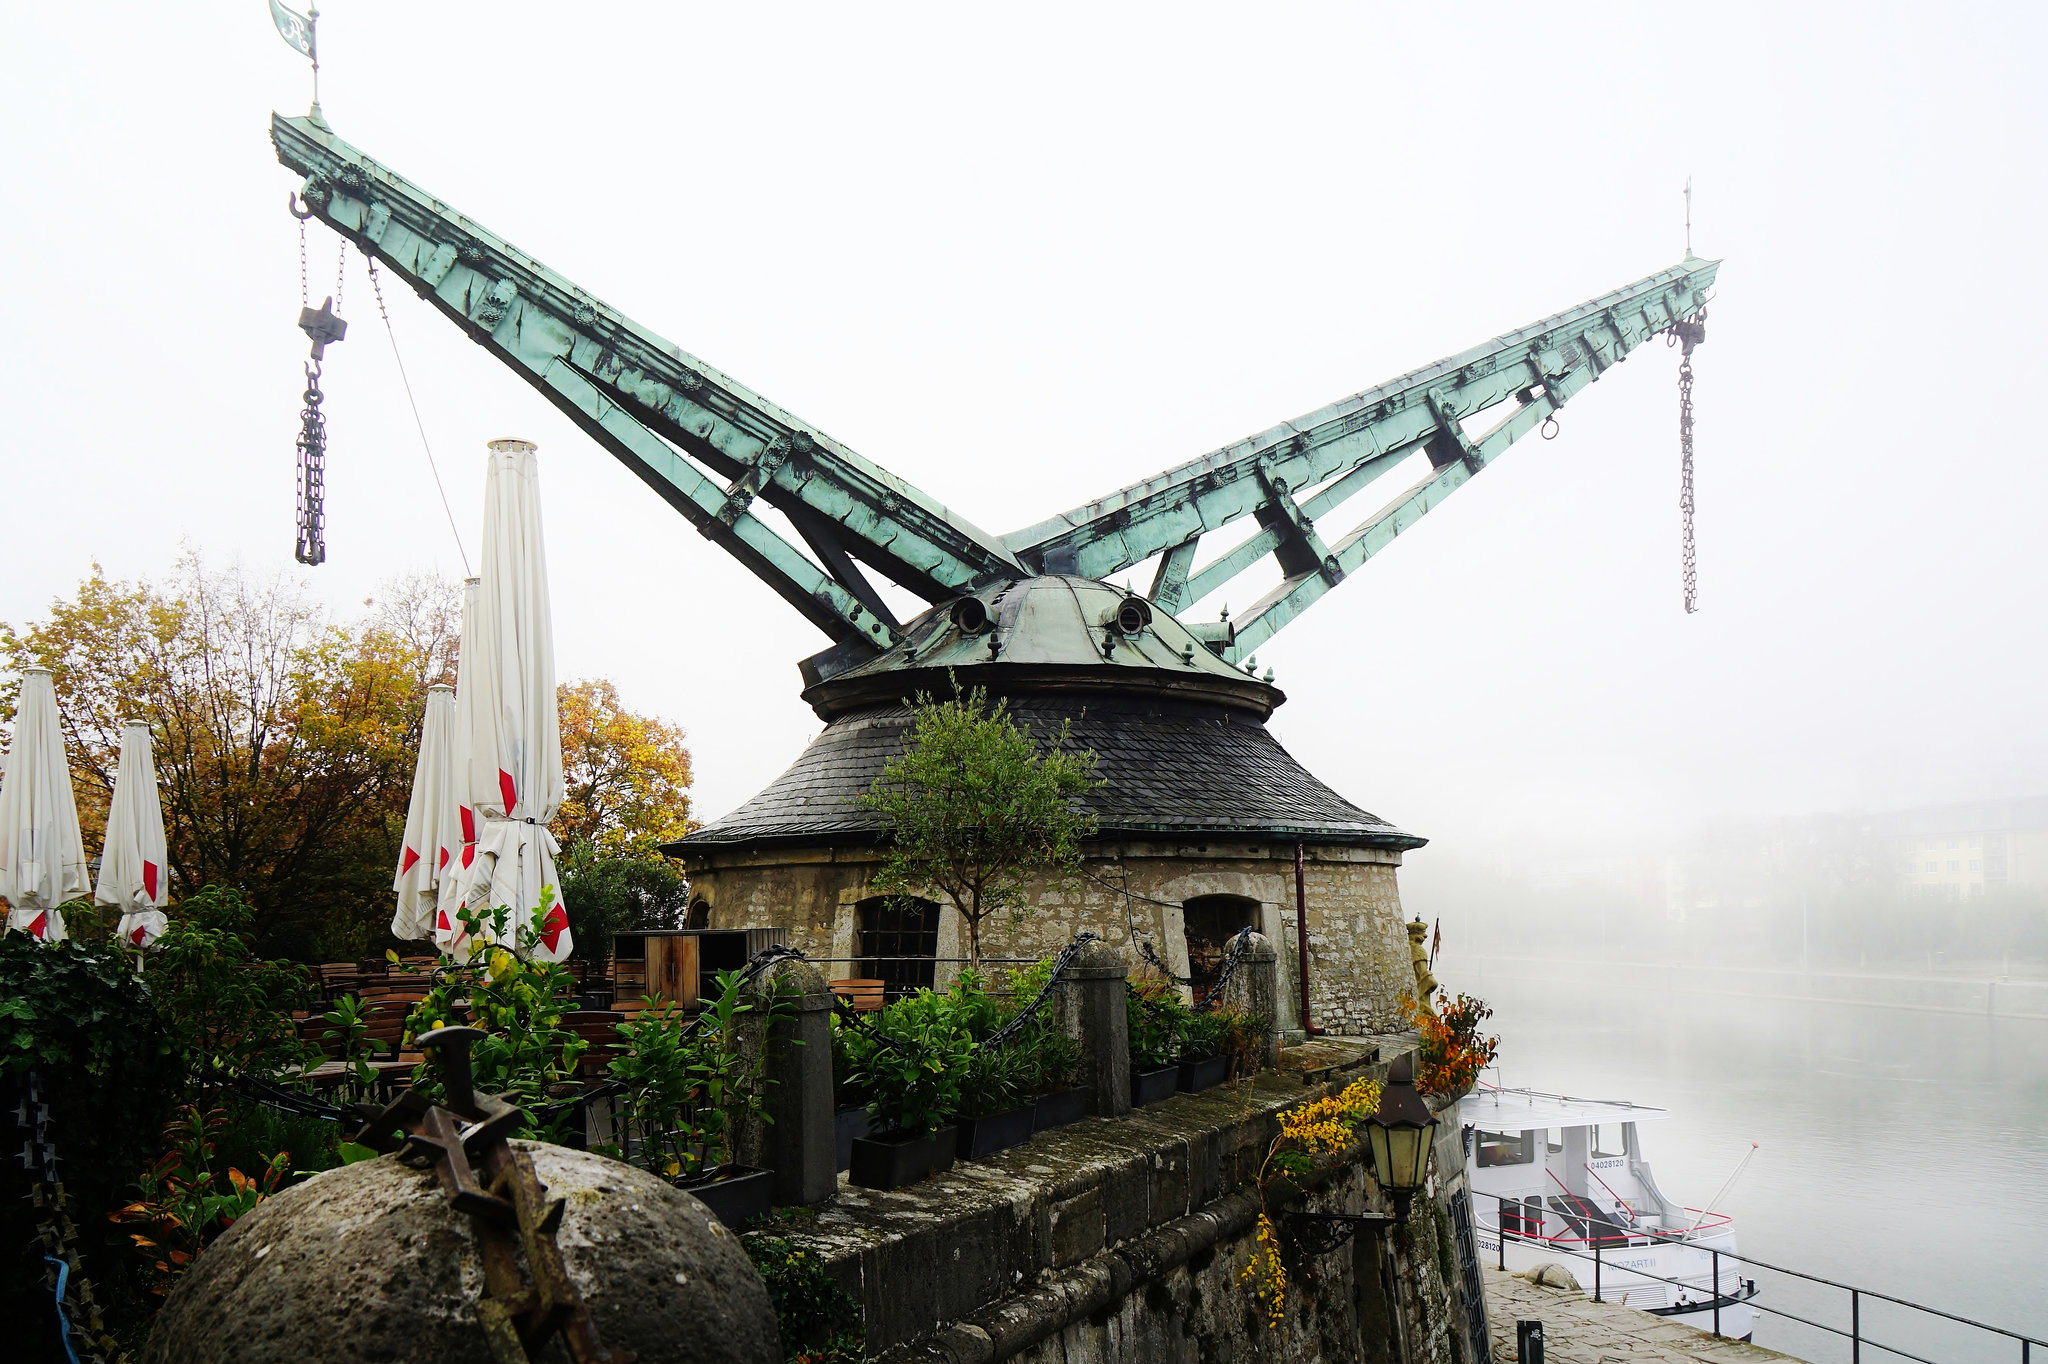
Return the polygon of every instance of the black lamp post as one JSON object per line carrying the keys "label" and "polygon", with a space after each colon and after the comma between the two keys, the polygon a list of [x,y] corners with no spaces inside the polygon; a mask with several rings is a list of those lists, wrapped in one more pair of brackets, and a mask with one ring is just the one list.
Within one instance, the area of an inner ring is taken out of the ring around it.
{"label": "black lamp post", "polygon": [[1407,1219],[1413,1195],[1424,1183],[1437,1120],[1414,1085],[1412,1060],[1405,1054],[1394,1062],[1379,1104],[1366,1126],[1377,1181],[1394,1199],[1396,1221]]}

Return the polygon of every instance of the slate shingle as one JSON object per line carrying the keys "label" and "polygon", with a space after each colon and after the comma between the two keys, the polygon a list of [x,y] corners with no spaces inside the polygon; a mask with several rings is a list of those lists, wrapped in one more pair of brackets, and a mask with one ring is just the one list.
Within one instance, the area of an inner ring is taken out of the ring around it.
{"label": "slate shingle", "polygon": [[[1067,719],[1074,744],[1095,750],[1104,784],[1087,798],[1104,833],[1222,836],[1247,835],[1405,849],[1425,843],[1348,802],[1302,768],[1258,720],[1241,711],[1107,697],[1040,695],[1014,698],[1011,714],[1032,733],[1047,737]],[[664,850],[676,853],[733,845],[862,842],[878,837],[879,824],[852,802],[902,749],[911,711],[900,704],[850,714],[830,723],[786,772],[739,808]]]}

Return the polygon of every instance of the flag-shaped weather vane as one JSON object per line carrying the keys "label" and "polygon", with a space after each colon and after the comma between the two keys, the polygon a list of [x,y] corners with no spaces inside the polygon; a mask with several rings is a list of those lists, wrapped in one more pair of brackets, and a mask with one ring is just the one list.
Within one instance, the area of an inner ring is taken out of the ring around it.
{"label": "flag-shaped weather vane", "polygon": [[317,5],[309,5],[309,12],[302,15],[275,0],[268,0],[270,13],[278,33],[283,40],[310,61],[312,69],[313,93],[309,116],[317,123],[324,124],[318,96]]}

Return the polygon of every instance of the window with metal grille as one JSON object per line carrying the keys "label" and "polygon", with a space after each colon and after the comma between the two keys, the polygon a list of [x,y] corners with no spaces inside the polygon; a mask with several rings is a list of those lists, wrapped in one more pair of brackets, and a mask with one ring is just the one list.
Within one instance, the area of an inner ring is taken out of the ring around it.
{"label": "window with metal grille", "polygon": [[940,907],[933,902],[907,897],[875,897],[856,904],[858,970],[862,978],[883,980],[885,1000],[898,999],[934,985]]}
{"label": "window with metal grille", "polygon": [[1221,968],[1230,940],[1244,927],[1256,927],[1260,902],[1243,896],[1217,894],[1191,898],[1183,903],[1184,933],[1188,951],[1192,988],[1198,999],[1212,986]]}

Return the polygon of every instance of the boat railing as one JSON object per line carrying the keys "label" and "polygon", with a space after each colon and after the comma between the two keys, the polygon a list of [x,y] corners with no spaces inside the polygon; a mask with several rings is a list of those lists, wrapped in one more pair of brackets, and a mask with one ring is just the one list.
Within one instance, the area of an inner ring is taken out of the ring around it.
{"label": "boat railing", "polygon": [[[1864,1346],[1920,1364],[1939,1364],[1904,1348],[1871,1339],[1862,1329],[1864,1300],[1885,1302],[1925,1316],[1973,1328],[2017,1345],[2020,1364],[2032,1364],[2034,1347],[2048,1348],[2048,1341],[1892,1295],[1799,1271],[1716,1246],[1699,1246],[1711,1258],[1712,1300],[1697,1305],[1699,1311],[1711,1311],[1713,1335],[1721,1335],[1721,1311],[1724,1306],[1746,1305],[1849,1341],[1852,1364],[1860,1364]],[[1849,1325],[1846,1329],[1759,1302],[1755,1280],[1736,1276],[1733,1291],[1724,1291],[1723,1259],[1846,1292],[1848,1296]],[[1507,1224],[1527,1222],[1521,1203],[1510,1196],[1496,1196],[1496,1228],[1500,1269],[1505,1270],[1507,1241],[1542,1245],[1563,1255],[1593,1262],[1593,1301],[1601,1303],[1606,1250],[1616,1248],[1592,1237],[1589,1249],[1581,1248],[1589,1238],[1551,1237],[1509,1229]],[[1696,1292],[1697,1285],[1630,1265],[1625,1272],[1632,1278],[1645,1279]]]}

